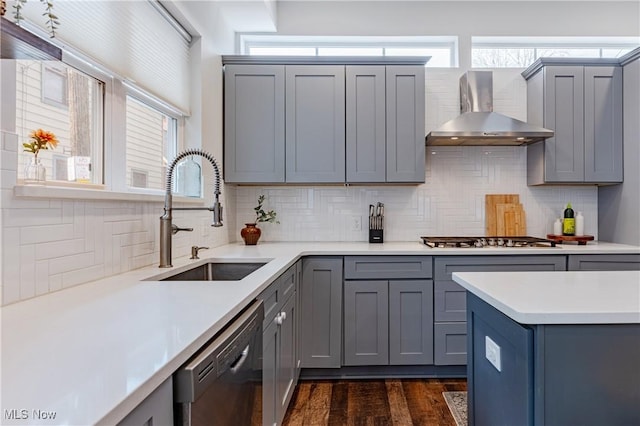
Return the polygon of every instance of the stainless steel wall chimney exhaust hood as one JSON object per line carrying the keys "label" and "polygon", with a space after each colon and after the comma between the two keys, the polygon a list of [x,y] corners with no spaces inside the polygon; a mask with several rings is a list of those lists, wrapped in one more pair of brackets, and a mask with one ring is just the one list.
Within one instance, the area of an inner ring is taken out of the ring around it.
{"label": "stainless steel wall chimney exhaust hood", "polygon": [[493,112],[493,73],[489,71],[467,71],[460,79],[460,108],[461,114],[430,133],[426,137],[426,145],[524,145],[540,141],[554,136],[554,132],[498,113]]}

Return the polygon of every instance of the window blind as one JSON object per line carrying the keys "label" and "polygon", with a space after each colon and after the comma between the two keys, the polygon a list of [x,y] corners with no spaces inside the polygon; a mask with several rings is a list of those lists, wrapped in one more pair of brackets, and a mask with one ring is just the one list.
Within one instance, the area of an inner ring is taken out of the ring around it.
{"label": "window blind", "polygon": [[[54,2],[54,13],[61,23],[56,31],[57,42],[77,50],[122,77],[188,114],[189,110],[189,41],[148,1],[89,1],[68,0]],[[26,20],[46,31],[46,17],[41,15],[45,12],[44,4],[35,1],[25,3],[23,14]]]}

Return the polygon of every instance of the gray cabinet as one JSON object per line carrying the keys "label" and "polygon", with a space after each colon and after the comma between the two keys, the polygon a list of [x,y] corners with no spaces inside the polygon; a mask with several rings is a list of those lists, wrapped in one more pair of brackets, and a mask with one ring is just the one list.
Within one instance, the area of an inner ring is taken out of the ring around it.
{"label": "gray cabinet", "polygon": [[290,183],[324,183],[345,182],[345,91],[344,66],[334,65],[298,65],[286,67],[286,119],[285,133],[286,157],[286,181]]}
{"label": "gray cabinet", "polygon": [[386,94],[385,65],[373,65],[369,66],[346,66],[346,178],[347,182],[384,182],[386,178]]}
{"label": "gray cabinet", "polygon": [[433,280],[389,280],[389,365],[416,365],[433,364]]}
{"label": "gray cabinet", "polygon": [[424,64],[428,58],[364,58],[332,57],[304,58],[278,57],[257,59],[239,56],[224,56],[224,164],[225,182],[251,184],[274,183],[342,183],[347,182],[382,183],[423,183],[425,179],[425,148],[424,144],[425,98]]}
{"label": "gray cabinet", "polygon": [[389,328],[388,281],[344,281],[344,365],[387,365],[389,361],[389,347],[388,342]]}
{"label": "gray cabinet", "polygon": [[566,257],[561,255],[520,256],[444,256],[435,258],[434,267],[434,364],[439,365],[465,365],[467,358],[466,335],[467,331],[466,318],[467,320],[466,290],[451,279],[452,272],[513,271],[566,271]]}
{"label": "gray cabinet", "polygon": [[224,102],[224,180],[228,183],[281,183],[285,181],[285,97],[285,74],[283,65],[226,65],[225,69],[224,84],[225,91]]}
{"label": "gray cabinet", "polygon": [[347,256],[345,261],[344,304],[344,366],[363,365],[421,365],[433,363],[433,283],[430,279],[432,258],[427,256]]}
{"label": "gray cabinet", "polygon": [[141,403],[120,422],[119,421],[118,426],[135,426],[158,425],[173,425],[173,391],[172,378],[170,377],[156,389]]}
{"label": "gray cabinet", "polygon": [[[467,367],[468,409],[469,425],[484,425],[635,425],[640,424],[640,378],[637,367],[640,356],[640,324],[520,324],[469,292],[469,363]],[[494,342],[500,357],[499,370],[490,362],[486,352],[488,339]]]}
{"label": "gray cabinet", "polygon": [[263,324],[263,357],[262,414],[263,425],[268,426],[280,424],[285,415],[286,410],[294,391],[298,376],[297,366],[298,310],[296,288],[297,270],[295,264],[272,283],[259,297],[265,305],[265,318]]}
{"label": "gray cabinet", "polygon": [[386,155],[387,171],[386,182],[425,182],[425,145],[424,141],[425,129],[425,87],[424,66],[387,66],[386,72],[387,114],[387,146]]}
{"label": "gray cabinet", "polygon": [[373,66],[346,66],[346,115],[347,119],[346,136],[346,164],[347,182],[367,182],[371,183],[390,182],[416,182],[421,183],[425,181],[425,146],[423,141],[425,124],[425,87],[424,66],[397,65],[393,66],[371,65]]}
{"label": "gray cabinet", "polygon": [[522,73],[527,82],[528,122],[554,130],[555,137],[527,146],[528,185],[538,185],[548,183],[588,183],[597,184],[618,183],[623,181],[622,124],[622,72],[615,60],[600,60],[587,63],[557,58],[541,58]]}
{"label": "gray cabinet", "polygon": [[302,316],[301,325],[301,355],[303,368],[339,368],[341,363],[342,299],[342,284],[343,262],[342,257],[309,257],[303,259],[301,291],[301,309]]}
{"label": "gray cabinet", "polygon": [[568,271],[605,271],[628,270],[640,270],[640,254],[619,254],[615,255],[595,254],[590,255],[569,255],[568,260]]}

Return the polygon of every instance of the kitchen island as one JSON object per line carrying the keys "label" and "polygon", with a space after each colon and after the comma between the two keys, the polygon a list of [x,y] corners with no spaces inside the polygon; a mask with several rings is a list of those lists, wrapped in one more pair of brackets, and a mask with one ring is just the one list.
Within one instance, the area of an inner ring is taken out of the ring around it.
{"label": "kitchen island", "polygon": [[591,272],[573,271],[569,272],[523,272],[453,273],[453,279],[467,290],[469,425],[517,424],[522,425],[628,425],[640,423],[640,271]]}

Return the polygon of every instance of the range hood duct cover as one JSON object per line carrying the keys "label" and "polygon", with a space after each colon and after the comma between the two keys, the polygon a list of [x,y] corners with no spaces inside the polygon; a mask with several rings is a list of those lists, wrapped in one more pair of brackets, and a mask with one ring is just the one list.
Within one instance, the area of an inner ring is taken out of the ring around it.
{"label": "range hood duct cover", "polygon": [[490,145],[524,145],[540,141],[554,136],[554,131],[529,124],[493,111],[493,73],[489,71],[467,71],[460,79],[460,115],[444,124],[439,128],[429,133],[426,138],[426,145],[477,145],[481,146]]}

